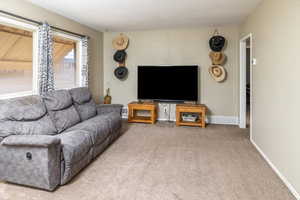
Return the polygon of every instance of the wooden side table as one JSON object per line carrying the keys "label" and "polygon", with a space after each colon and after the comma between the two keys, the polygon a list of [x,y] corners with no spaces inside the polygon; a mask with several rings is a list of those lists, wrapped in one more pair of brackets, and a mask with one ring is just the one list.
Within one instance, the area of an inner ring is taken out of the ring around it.
{"label": "wooden side table", "polygon": [[[176,126],[198,126],[204,128],[205,128],[206,124],[205,121],[206,117],[206,113],[207,107],[204,105],[183,104],[179,104],[177,105],[176,106]],[[194,122],[183,121],[182,119],[182,115],[183,113],[187,113],[198,114],[199,116],[199,118]]]}
{"label": "wooden side table", "polygon": [[[143,103],[137,102],[132,102],[128,104],[128,122],[133,123],[148,123],[153,124],[156,122],[157,118],[157,105],[156,103],[146,102],[141,102]],[[137,115],[137,111],[148,111],[150,112],[150,116],[139,116]]]}

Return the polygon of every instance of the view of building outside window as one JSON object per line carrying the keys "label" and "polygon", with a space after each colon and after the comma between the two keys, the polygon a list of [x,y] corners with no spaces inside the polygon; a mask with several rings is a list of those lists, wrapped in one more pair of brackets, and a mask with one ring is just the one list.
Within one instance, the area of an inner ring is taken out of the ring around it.
{"label": "view of building outside window", "polygon": [[0,95],[28,91],[32,91],[33,68],[32,63],[33,50],[33,45],[32,32],[8,26],[0,25],[0,88]]}
{"label": "view of building outside window", "polygon": [[[0,95],[22,92],[29,92],[33,90],[33,67],[32,63],[33,53],[33,43],[32,32],[4,25],[0,25]],[[55,89],[63,89],[76,87],[76,42],[72,40],[59,36],[53,36],[53,54],[54,76]]]}
{"label": "view of building outside window", "polygon": [[53,47],[54,55],[54,77],[55,81],[54,81],[56,90],[57,89],[61,89],[72,88],[76,87],[76,42],[73,41],[68,39],[56,36],[54,38],[54,49]]}

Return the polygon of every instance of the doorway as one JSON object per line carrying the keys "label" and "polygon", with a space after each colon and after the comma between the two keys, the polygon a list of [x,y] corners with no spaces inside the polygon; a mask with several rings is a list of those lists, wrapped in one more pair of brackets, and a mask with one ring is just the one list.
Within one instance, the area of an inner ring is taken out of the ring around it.
{"label": "doorway", "polygon": [[250,138],[251,136],[252,114],[252,67],[253,63],[252,52],[253,48],[252,39],[252,34],[249,34],[240,40],[240,106],[239,127],[242,128],[249,128],[250,130]]}

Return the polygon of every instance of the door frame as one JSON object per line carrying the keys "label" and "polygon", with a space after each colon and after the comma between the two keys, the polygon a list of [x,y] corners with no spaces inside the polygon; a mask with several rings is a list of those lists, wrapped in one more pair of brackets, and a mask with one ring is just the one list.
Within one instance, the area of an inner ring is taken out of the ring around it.
{"label": "door frame", "polygon": [[244,37],[240,40],[240,108],[239,123],[239,127],[242,128],[246,128],[246,69],[247,65],[246,60],[246,48],[247,46],[246,42],[249,38],[250,40],[250,138],[252,134],[252,110],[253,106],[252,99],[253,77],[252,73],[253,65],[253,37],[252,32]]}

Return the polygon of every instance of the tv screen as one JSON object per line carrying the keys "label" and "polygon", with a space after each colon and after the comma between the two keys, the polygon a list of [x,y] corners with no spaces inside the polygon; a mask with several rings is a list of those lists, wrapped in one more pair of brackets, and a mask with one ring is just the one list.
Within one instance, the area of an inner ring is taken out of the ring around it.
{"label": "tv screen", "polygon": [[138,66],[138,99],[143,100],[152,100],[175,101],[198,101],[198,66]]}

